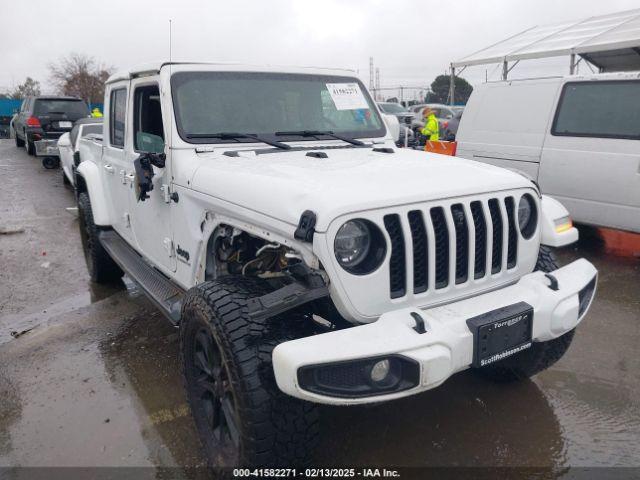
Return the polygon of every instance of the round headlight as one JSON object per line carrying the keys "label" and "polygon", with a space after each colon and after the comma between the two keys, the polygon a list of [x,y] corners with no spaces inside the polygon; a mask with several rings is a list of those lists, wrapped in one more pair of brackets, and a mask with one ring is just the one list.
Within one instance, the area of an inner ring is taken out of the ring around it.
{"label": "round headlight", "polygon": [[352,220],[345,223],[339,230],[335,238],[334,245],[335,254],[338,261],[343,267],[352,268],[358,265],[367,255],[369,251],[371,240],[371,236],[367,225],[361,220]]}
{"label": "round headlight", "polygon": [[536,230],[537,222],[537,213],[535,201],[530,194],[526,194],[521,197],[518,206],[518,222],[520,230],[524,238],[528,239],[532,237]]}
{"label": "round headlight", "polygon": [[379,227],[369,220],[361,219],[354,219],[347,222],[340,227],[334,240],[334,251],[339,264],[350,273],[358,275],[366,275],[377,269],[383,262],[386,252],[386,240]]}

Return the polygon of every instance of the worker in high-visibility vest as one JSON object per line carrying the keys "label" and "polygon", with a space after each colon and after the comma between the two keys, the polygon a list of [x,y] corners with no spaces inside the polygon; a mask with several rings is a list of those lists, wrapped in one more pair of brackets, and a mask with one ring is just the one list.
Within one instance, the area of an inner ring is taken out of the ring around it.
{"label": "worker in high-visibility vest", "polygon": [[103,117],[103,115],[99,108],[98,109],[97,107],[93,109],[91,113],[91,116],[95,118],[99,118]]}
{"label": "worker in high-visibility vest", "polygon": [[439,141],[440,137],[439,132],[439,123],[432,109],[427,107],[423,110],[423,114],[425,119],[425,125],[421,131],[421,134],[425,136],[427,141]]}

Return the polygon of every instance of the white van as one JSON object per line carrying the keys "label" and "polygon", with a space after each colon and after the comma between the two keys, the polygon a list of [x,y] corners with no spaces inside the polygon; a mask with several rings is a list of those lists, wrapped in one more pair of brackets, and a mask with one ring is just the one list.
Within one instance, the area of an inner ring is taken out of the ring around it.
{"label": "white van", "polygon": [[543,192],[561,201],[568,209],[576,222],[640,232],[640,72],[622,73],[506,81],[479,85],[473,91],[460,124],[457,136],[457,155],[463,157],[523,172],[537,180]]}

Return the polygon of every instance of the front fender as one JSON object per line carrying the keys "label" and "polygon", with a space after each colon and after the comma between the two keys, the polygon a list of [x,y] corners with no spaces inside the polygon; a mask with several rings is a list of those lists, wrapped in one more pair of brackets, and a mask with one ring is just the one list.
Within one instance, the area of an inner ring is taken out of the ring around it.
{"label": "front fender", "polygon": [[577,241],[579,237],[579,232],[572,224],[569,212],[560,202],[546,195],[542,195],[541,204],[541,244],[553,247],[562,247],[573,243]]}
{"label": "front fender", "polygon": [[84,180],[91,203],[94,223],[100,226],[112,226],[106,193],[101,180],[100,173],[97,165],[91,161],[83,161],[77,168],[77,174]]}

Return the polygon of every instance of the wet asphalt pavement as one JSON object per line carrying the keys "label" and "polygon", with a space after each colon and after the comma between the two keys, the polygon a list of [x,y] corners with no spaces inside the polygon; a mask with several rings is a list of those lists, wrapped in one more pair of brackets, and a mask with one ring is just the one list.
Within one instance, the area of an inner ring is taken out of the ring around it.
{"label": "wet asphalt pavement", "polygon": [[[43,170],[40,161],[15,148],[13,141],[0,140],[0,173],[4,182],[0,195],[0,451],[0,466],[150,466],[185,467],[202,465],[204,461],[184,395],[178,364],[178,333],[129,281],[111,288],[91,286],[83,259],[76,217],[64,208],[75,206],[73,192],[62,184],[61,170]],[[456,375],[438,389],[411,398],[372,407],[322,408],[323,437],[317,456],[317,465],[444,466],[516,466],[547,467],[560,473],[567,466],[640,466],[640,260],[605,256],[594,240],[586,239],[559,254],[563,264],[583,255],[595,263],[600,272],[599,290],[594,305],[578,330],[568,354],[550,370],[520,384],[494,385],[466,372]],[[14,338],[10,332],[28,332]]]}

